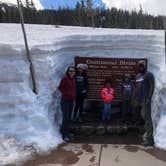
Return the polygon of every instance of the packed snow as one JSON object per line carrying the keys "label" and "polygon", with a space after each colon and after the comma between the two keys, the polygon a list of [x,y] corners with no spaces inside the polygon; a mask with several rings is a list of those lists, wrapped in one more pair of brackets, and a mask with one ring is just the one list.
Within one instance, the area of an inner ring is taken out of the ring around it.
{"label": "packed snow", "polygon": [[166,93],[165,62],[165,46],[164,31],[144,30],[105,29],[97,28],[73,27],[58,26],[60,27],[42,25],[26,25],[29,46],[32,57],[35,70],[35,75],[38,93],[37,95],[32,92],[32,86],[30,77],[29,64],[25,55],[24,43],[20,25],[16,24],[0,24],[0,31],[1,35],[0,42],[0,152],[0,163],[4,164],[15,163],[30,157],[34,153],[40,153],[48,151],[62,142],[61,136],[59,132],[59,124],[61,120],[61,115],[59,103],[60,93],[53,99],[52,94],[56,89],[62,76],[65,72],[68,66],[74,63],[74,56],[116,57],[123,57],[148,58],[149,64],[148,69],[155,74],[156,84],[155,93],[153,97],[152,108],[153,112],[152,114],[155,130],[154,134],[156,146],[166,150],[166,105],[165,101]]}

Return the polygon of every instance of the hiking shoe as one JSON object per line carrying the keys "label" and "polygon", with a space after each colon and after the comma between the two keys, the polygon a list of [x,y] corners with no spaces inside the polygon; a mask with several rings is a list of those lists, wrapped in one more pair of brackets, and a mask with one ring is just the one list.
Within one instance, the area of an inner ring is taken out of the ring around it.
{"label": "hiking shoe", "polygon": [[154,142],[146,141],[141,144],[145,147],[154,146]]}

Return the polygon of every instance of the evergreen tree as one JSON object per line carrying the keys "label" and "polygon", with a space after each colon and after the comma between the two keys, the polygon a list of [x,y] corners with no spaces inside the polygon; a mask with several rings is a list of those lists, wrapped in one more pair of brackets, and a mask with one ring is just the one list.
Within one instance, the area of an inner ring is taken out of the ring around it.
{"label": "evergreen tree", "polygon": [[[90,0],[81,0],[77,2],[75,8],[62,8],[54,9],[36,10],[34,5],[33,0],[27,0],[26,3],[27,8],[22,6],[25,22],[26,23],[37,24],[66,25],[93,26],[111,28],[121,28],[144,29],[163,29],[165,24],[164,25],[164,21],[166,17],[162,16],[154,16],[144,13],[141,6],[139,11],[134,11],[130,12],[125,10],[120,10],[116,8],[108,9],[103,8],[105,7],[97,8],[93,7],[94,1]],[[0,22],[17,23],[19,22],[19,17],[18,10],[16,6],[10,6],[4,3],[0,3]]]}

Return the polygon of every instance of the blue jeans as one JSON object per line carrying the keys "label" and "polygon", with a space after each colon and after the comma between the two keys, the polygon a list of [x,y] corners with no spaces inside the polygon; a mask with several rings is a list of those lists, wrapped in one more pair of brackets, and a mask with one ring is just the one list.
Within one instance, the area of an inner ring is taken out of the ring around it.
{"label": "blue jeans", "polygon": [[104,109],[102,115],[102,120],[110,120],[110,112],[111,106],[111,102],[106,103],[108,102],[104,102]]}

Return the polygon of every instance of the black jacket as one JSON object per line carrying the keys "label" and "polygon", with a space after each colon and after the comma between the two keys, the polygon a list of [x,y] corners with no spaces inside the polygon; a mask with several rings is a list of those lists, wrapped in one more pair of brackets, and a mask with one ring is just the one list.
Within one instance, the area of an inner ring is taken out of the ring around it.
{"label": "black jacket", "polygon": [[75,76],[76,84],[76,94],[77,96],[81,96],[86,97],[87,95],[88,87],[88,83],[87,76],[83,76],[77,75]]}

